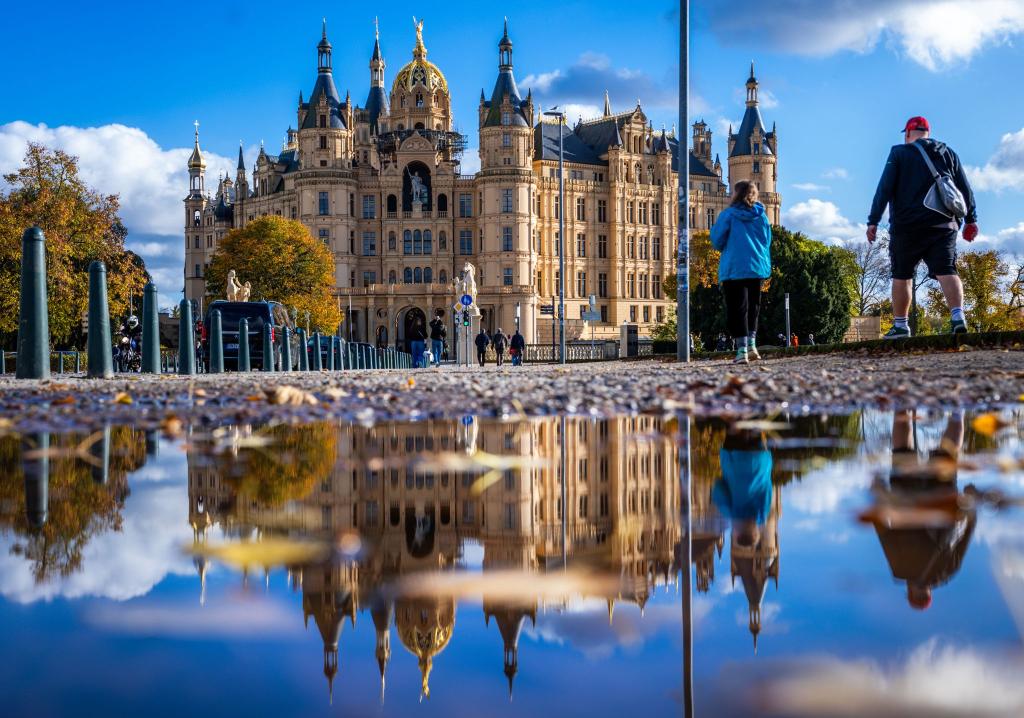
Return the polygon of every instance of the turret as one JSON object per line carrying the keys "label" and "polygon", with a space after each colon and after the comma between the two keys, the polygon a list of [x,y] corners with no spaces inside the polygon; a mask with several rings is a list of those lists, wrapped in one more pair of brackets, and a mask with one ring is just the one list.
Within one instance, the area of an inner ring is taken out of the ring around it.
{"label": "turret", "polygon": [[190,181],[190,197],[203,197],[205,189],[205,170],[206,164],[202,156],[199,144],[198,133],[199,121],[194,122],[195,129],[194,140],[194,148],[192,153],[188,162],[188,166]]}

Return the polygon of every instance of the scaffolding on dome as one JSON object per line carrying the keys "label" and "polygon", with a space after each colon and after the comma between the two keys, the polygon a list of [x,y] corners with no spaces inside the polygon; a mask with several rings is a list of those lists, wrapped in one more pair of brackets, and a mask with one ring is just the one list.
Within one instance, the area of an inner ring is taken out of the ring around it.
{"label": "scaffolding on dome", "polygon": [[387,157],[394,158],[400,145],[413,134],[417,134],[429,141],[434,147],[435,151],[448,154],[451,160],[458,162],[466,148],[466,137],[458,132],[422,129],[407,129],[387,132],[376,136],[377,151],[382,158]]}

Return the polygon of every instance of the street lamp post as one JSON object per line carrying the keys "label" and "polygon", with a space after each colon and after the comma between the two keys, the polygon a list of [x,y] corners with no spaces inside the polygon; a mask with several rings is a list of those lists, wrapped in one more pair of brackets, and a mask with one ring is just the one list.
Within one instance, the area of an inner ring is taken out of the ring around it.
{"label": "street lamp post", "polygon": [[559,280],[558,284],[559,302],[558,310],[559,330],[560,364],[566,364],[565,321],[564,303],[565,271],[564,261],[565,247],[564,220],[566,209],[564,205],[564,153],[562,125],[565,121],[565,113],[555,107],[544,113],[544,115],[558,118],[558,129],[559,163],[558,167],[559,187],[559,230],[558,234]]}
{"label": "street lamp post", "polygon": [[677,361],[687,362],[690,360],[689,251],[690,228],[689,205],[689,145],[688,122],[689,56],[688,36],[689,30],[689,0],[680,0],[680,48],[679,95],[679,118],[680,136],[678,140],[679,164],[678,179],[678,238],[677,261]]}

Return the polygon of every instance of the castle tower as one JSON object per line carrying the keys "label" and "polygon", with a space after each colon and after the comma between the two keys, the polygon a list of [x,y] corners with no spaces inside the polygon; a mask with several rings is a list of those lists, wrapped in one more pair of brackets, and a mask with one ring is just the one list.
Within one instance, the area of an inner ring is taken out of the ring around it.
{"label": "castle tower", "polygon": [[[327,167],[337,169],[347,169],[351,167],[353,122],[350,103],[341,99],[333,78],[332,65],[332,46],[327,37],[325,19],[321,39],[317,46],[317,79],[308,102],[300,104],[298,142],[302,168]],[[258,185],[253,188],[259,196],[265,195],[269,189]]]}
{"label": "castle tower", "polygon": [[378,663],[381,681],[380,690],[380,697],[382,704],[384,699],[386,667],[391,658],[390,635],[390,624],[393,618],[393,604],[389,602],[381,602],[374,606],[371,612],[376,634],[376,642],[375,653]]}
{"label": "castle tower", "polygon": [[373,136],[387,130],[387,119],[390,113],[390,106],[384,86],[384,73],[386,64],[381,52],[379,42],[379,26],[375,31],[375,42],[369,66],[371,75],[370,90],[364,107],[367,117],[369,135]]}
{"label": "castle tower", "polygon": [[423,20],[416,23],[416,38],[412,60],[399,70],[393,83],[390,101],[391,127],[395,130],[422,129],[451,132],[451,104],[447,80],[439,68],[427,59],[428,53],[423,40]]}
{"label": "castle tower", "polygon": [[774,125],[771,131],[766,130],[759,109],[758,90],[759,84],[755,76],[753,63],[751,63],[749,76],[746,82],[746,110],[738,131],[734,135],[730,129],[728,140],[729,181],[731,186],[742,180],[754,182],[760,191],[760,201],[764,204],[770,221],[776,225],[780,223],[781,198],[777,193],[777,137]]}
{"label": "castle tower", "polygon": [[[483,319],[490,332],[500,327],[509,334],[515,329],[514,311],[516,302],[520,302],[521,326],[526,342],[531,342],[537,301],[531,290],[536,264],[530,247],[534,217],[535,178],[532,169],[534,139],[532,128],[534,112],[532,92],[524,100],[517,86],[513,71],[513,45],[508,34],[508,24],[506,19],[503,34],[498,44],[498,74],[489,101],[481,97],[478,110],[481,172],[477,175],[477,187],[482,199],[478,224],[478,253],[479,269],[484,278],[482,293],[491,293],[494,309]],[[480,303],[489,304],[485,296]]]}
{"label": "castle tower", "polygon": [[205,172],[206,164],[200,149],[198,135],[199,122],[195,121],[194,148],[187,165],[189,174],[189,191],[185,201],[185,238],[186,244],[184,278],[186,297],[190,299],[201,298],[205,292],[205,267],[208,261],[205,251],[205,242],[201,236],[203,216],[208,201],[205,195]]}
{"label": "castle tower", "polygon": [[525,618],[529,617],[534,626],[536,619],[536,604],[529,606],[489,605],[484,604],[485,625],[489,625],[491,617],[495,618],[503,642],[504,664],[503,670],[508,682],[509,699],[512,700],[514,678],[518,671],[518,641]]}

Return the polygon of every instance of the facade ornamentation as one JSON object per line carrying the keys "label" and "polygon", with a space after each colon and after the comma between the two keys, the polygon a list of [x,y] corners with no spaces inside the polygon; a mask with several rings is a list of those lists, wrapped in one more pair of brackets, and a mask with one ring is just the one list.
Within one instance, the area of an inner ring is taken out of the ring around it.
{"label": "facade ornamentation", "polygon": [[[449,85],[441,69],[427,59],[422,20],[417,20],[412,59],[397,72],[389,93],[385,86],[385,61],[376,36],[370,61],[370,91],[361,107],[337,91],[332,74],[332,47],[324,27],[317,49],[317,78],[308,99],[299,93],[295,129],[289,127],[281,153],[271,156],[262,147],[250,174],[239,147],[237,177],[222,179],[213,197],[206,192],[197,128],[189,165],[190,191],[185,200],[185,296],[202,304],[209,300],[203,273],[224,234],[261,216],[278,215],[301,221],[335,256],[337,301],[347,309],[342,334],[358,341],[386,341],[401,347],[415,323],[446,309],[459,266],[471,263],[478,291],[474,300],[484,328],[515,327],[518,306],[519,326],[527,342],[550,342],[556,327],[540,310],[559,294],[559,249],[564,250],[567,338],[580,336],[592,294],[601,317],[594,330],[597,338],[616,338],[622,322],[636,322],[644,335],[675,306],[664,294],[663,281],[676,272],[679,142],[675,131],[655,130],[639,102],[629,110],[615,113],[606,94],[603,116],[569,125],[540,120],[530,91],[523,97],[515,81],[508,25],[498,44],[498,74],[490,96],[481,91],[478,109],[479,171],[470,176],[460,173],[466,138],[454,129]],[[772,222],[779,222],[781,200],[776,190],[777,132],[766,129],[758,108],[757,83],[751,66],[743,123],[728,135],[728,179],[756,181]],[[692,227],[706,230],[729,201],[721,160],[712,157],[710,129],[702,121],[694,124],[689,179]],[[565,160],[565,235],[559,238],[558,146],[561,135]]]}

